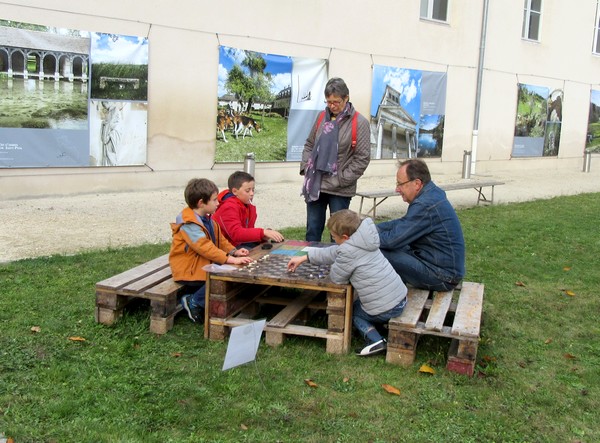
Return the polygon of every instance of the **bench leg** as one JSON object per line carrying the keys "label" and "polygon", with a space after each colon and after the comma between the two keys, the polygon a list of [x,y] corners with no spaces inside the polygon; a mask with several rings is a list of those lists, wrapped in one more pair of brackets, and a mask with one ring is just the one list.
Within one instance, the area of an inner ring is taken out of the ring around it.
{"label": "bench leg", "polygon": [[270,346],[275,347],[282,345],[284,340],[284,335],[283,333],[267,331],[265,333],[265,343]]}
{"label": "bench leg", "polygon": [[96,298],[95,321],[107,325],[111,325],[122,316],[124,307],[131,301],[130,297],[100,291],[96,291]]}
{"label": "bench leg", "polygon": [[386,355],[386,362],[403,366],[409,366],[413,364],[415,359],[417,343],[419,338],[419,334],[414,333],[390,330],[388,337],[388,341]]}
{"label": "bench leg", "polygon": [[326,352],[332,354],[343,354],[348,352],[348,345],[345,343],[344,338],[342,333],[333,333],[329,332],[326,341]]}
{"label": "bench leg", "polygon": [[477,347],[478,346],[477,342],[463,340],[453,339],[451,343],[448,355],[447,368],[450,371],[465,375],[473,376],[476,359]]}

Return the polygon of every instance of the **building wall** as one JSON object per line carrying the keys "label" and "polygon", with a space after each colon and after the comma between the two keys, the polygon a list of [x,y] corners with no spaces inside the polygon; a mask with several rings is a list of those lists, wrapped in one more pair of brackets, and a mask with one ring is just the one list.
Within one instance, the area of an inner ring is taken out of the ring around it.
{"label": "building wall", "polygon": [[[183,185],[192,177],[205,176],[224,186],[231,171],[242,168],[241,164],[214,164],[218,53],[219,45],[292,56],[329,59],[329,75],[344,77],[350,88],[352,101],[361,113],[368,114],[371,100],[371,65],[376,64],[448,72],[446,115],[443,158],[427,160],[433,174],[461,175],[463,151],[473,149],[474,172],[489,175],[506,169],[527,171],[532,168],[575,172],[581,169],[591,88],[600,89],[600,57],[591,54],[596,0],[579,0],[576,7],[561,0],[543,0],[541,43],[521,40],[523,0],[490,0],[478,132],[473,138],[478,63],[484,0],[451,0],[448,24],[419,20],[419,1],[382,0],[372,3],[358,0],[286,2],[275,0],[240,1],[232,0],[222,5],[206,0],[179,0],[174,3],[142,0],[78,2],[66,0],[21,0],[19,6],[3,4],[0,18],[89,31],[149,36],[148,158],[146,167],[0,169],[0,185],[5,199],[36,195],[149,189]],[[517,82],[564,89],[562,136],[558,158],[511,158],[517,99]],[[297,162],[256,164],[256,178],[261,182],[300,181]],[[372,161],[366,175],[393,175],[395,160]]]}

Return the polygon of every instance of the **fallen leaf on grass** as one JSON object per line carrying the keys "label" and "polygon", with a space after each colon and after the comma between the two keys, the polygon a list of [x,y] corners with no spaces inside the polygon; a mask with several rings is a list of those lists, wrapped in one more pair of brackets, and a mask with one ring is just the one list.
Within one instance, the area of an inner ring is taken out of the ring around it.
{"label": "fallen leaf on grass", "polygon": [[553,339],[551,338],[547,338],[549,339],[546,339],[544,343],[547,344],[548,344],[552,343]]}
{"label": "fallen leaf on grass", "polygon": [[517,286],[525,287],[526,286],[523,282],[519,281],[518,281],[514,284]]}
{"label": "fallen leaf on grass", "polygon": [[398,395],[400,395],[401,394],[399,389],[395,387],[388,384],[381,384],[382,388],[387,392],[391,394]]}
{"label": "fallen leaf on grass", "polygon": [[180,352],[175,352],[171,354],[172,357],[177,358],[182,356],[182,353]]}
{"label": "fallen leaf on grass", "polygon": [[576,359],[576,356],[573,355],[569,353],[565,353],[564,356],[564,358],[572,360]]}
{"label": "fallen leaf on grass", "polygon": [[570,290],[564,290],[565,294],[568,296],[574,296],[576,295],[574,291]]}
{"label": "fallen leaf on grass", "polygon": [[67,338],[72,341],[78,341],[82,342],[87,340],[86,339],[82,337],[78,336],[72,336]]}
{"label": "fallen leaf on grass", "polygon": [[350,379],[349,377],[344,377],[343,379],[343,383],[348,383]]}
{"label": "fallen leaf on grass", "polygon": [[248,430],[248,426],[246,426],[246,425],[242,423],[241,425],[240,423],[240,429],[245,431]]}
{"label": "fallen leaf on grass", "polygon": [[570,271],[571,269],[571,267],[569,266],[567,266],[562,269],[565,271]]}
{"label": "fallen leaf on grass", "polygon": [[305,379],[304,381],[309,387],[313,388],[317,388],[318,386],[313,380],[309,379]]}
{"label": "fallen leaf on grass", "polygon": [[32,328],[31,326],[31,331],[35,333],[37,333],[41,332],[41,327],[39,326],[33,326]]}
{"label": "fallen leaf on grass", "polygon": [[419,368],[419,372],[433,374],[431,375],[435,374],[435,370],[429,366],[425,364],[424,364]]}

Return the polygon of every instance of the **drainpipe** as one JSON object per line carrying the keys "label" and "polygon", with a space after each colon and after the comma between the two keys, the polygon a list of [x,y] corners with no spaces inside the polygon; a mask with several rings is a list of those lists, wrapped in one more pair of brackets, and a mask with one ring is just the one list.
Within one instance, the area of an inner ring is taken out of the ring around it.
{"label": "drainpipe", "polygon": [[481,94],[483,70],[484,65],[485,47],[486,38],[489,0],[484,0],[482,20],[482,24],[480,42],[479,61],[478,66],[477,79],[476,96],[474,118],[472,137],[471,154],[471,173],[475,173],[477,157],[478,133]]}

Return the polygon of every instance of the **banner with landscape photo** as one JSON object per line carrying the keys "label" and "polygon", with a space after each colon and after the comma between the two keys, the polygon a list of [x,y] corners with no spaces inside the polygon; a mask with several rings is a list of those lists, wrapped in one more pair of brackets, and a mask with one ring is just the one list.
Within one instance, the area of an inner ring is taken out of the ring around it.
{"label": "banner with landscape photo", "polygon": [[0,167],[67,167],[141,165],[146,161],[147,125],[147,63],[148,43],[146,38],[98,33],[4,20],[0,20],[0,100],[2,107],[0,118]]}
{"label": "banner with landscape photo", "polygon": [[215,162],[241,162],[248,153],[253,153],[257,161],[292,161],[300,159],[305,140],[319,112],[325,108],[323,92],[327,79],[327,60],[302,58],[262,53],[223,46],[219,47],[218,104],[216,127],[216,143]]}

